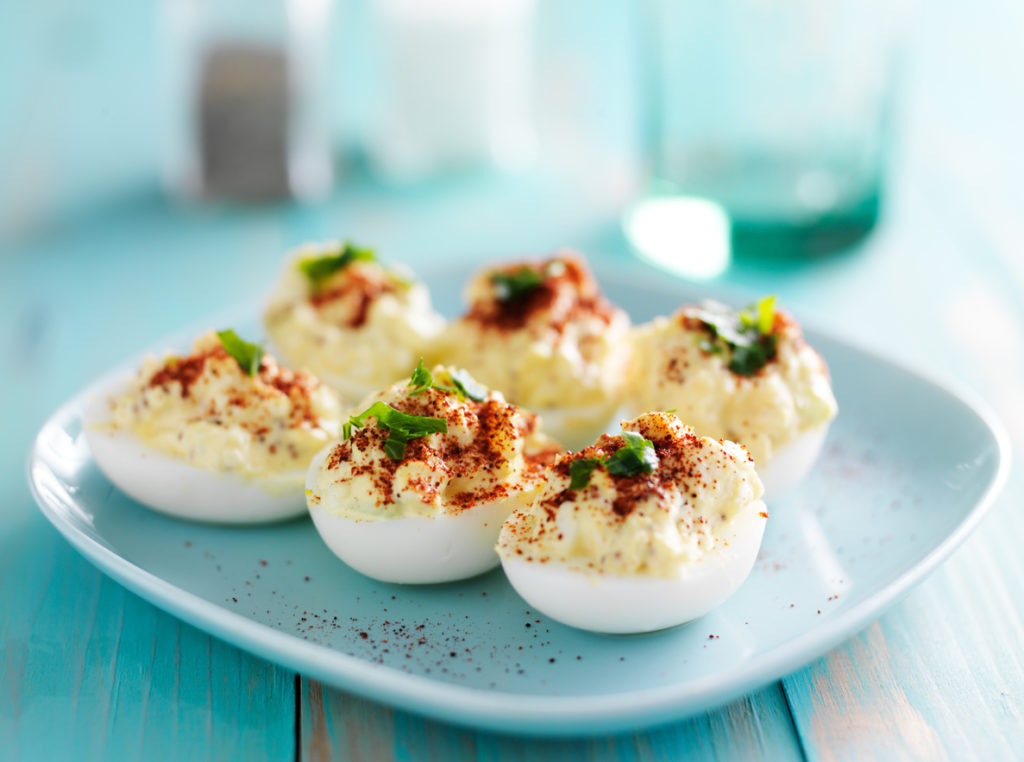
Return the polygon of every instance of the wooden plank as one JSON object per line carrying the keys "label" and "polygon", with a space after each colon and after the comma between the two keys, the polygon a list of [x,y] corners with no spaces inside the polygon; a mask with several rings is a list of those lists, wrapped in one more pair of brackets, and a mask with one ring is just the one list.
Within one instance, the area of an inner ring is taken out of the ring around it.
{"label": "wooden plank", "polygon": [[227,646],[149,605],[102,575],[81,558],[40,517],[11,533],[4,533],[0,553],[0,663],[0,746],[14,759],[84,759],[211,760],[235,757],[250,760],[290,758],[294,751],[294,675]]}
{"label": "wooden plank", "polygon": [[[1024,532],[1024,520],[1016,503],[1024,482],[1016,473],[992,515],[973,538],[898,608],[816,664],[783,681],[808,758],[826,760],[897,759],[1018,760],[1024,738],[1024,632],[1020,612],[1024,596],[1024,571],[1018,539]],[[1019,383],[1024,344],[1024,313],[1012,292],[1012,283],[983,245],[943,223],[915,239],[931,254],[941,252],[944,267],[920,266],[920,254],[904,254],[894,249],[888,262],[859,270],[858,279],[888,278],[897,283],[913,282],[931,297],[926,305],[897,303],[881,311],[881,321],[901,325],[900,315],[913,308],[927,329],[918,326],[897,349],[901,355],[911,354],[982,391],[1010,427],[1018,453],[1024,442],[1024,411],[1020,404]],[[931,209],[931,218],[947,220],[956,217],[953,208]],[[926,195],[916,213],[927,212],[931,201]],[[944,239],[940,246],[930,246],[934,237]]]}
{"label": "wooden plank", "polygon": [[[1024,487],[1019,465],[992,514],[973,537],[898,608],[813,666],[783,681],[809,758],[825,760],[897,759],[1016,760],[1024,743],[1024,557],[1018,544],[1024,528],[1017,497]],[[935,298],[925,314],[933,328],[917,345],[950,372],[982,391],[1010,429],[1018,454],[1024,444],[1024,415],[1019,392],[1024,353],[1024,310],[1014,296],[1013,277],[995,251],[973,235],[944,194],[932,195],[926,199],[944,210],[936,232],[947,239],[943,249],[950,263],[944,274],[919,269],[921,287]],[[890,274],[902,272],[908,261],[890,263]],[[962,274],[950,283],[950,272]]]}
{"label": "wooden plank", "polygon": [[482,762],[575,762],[580,759],[622,761],[653,759],[676,760],[790,760],[803,759],[799,744],[780,685],[773,685],[714,712],[649,731],[606,737],[574,739],[538,739],[468,730],[427,719],[326,687],[317,682],[303,678],[301,694],[301,759],[313,761],[344,760],[375,762],[476,759]]}
{"label": "wooden plank", "polygon": [[784,680],[795,721],[812,760],[905,759],[1016,760],[1024,746],[1024,666],[1021,659],[1024,637],[1021,603],[1024,599],[1024,567],[1017,541],[1024,528],[1013,501],[1005,501],[997,514],[958,554],[892,612],[813,666]]}
{"label": "wooden plank", "polygon": [[[72,235],[30,245],[6,259],[0,304],[0,347],[11,360],[10,372],[0,375],[0,399],[18,401],[5,409],[4,434],[0,441],[0,701],[0,757],[31,760],[103,758],[184,759],[282,759],[294,755],[294,675],[242,653],[165,614],[108,580],[78,555],[43,518],[32,502],[23,474],[23,458],[36,429],[56,404],[117,358],[181,323],[179,294],[184,292],[189,269],[161,256],[177,291],[161,295],[158,280],[147,285],[154,291],[147,308],[126,321],[133,300],[96,299],[105,283],[114,283],[127,274],[143,282],[143,260],[111,254],[127,250],[116,227],[78,240]],[[206,298],[210,305],[217,303],[212,285]],[[155,224],[134,220],[126,229]],[[85,336],[105,335],[106,341],[83,340]]]}

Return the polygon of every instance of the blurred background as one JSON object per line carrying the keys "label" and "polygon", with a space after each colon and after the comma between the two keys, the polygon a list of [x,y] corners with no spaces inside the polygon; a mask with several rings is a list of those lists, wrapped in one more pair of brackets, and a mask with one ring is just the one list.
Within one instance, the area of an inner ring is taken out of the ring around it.
{"label": "blurred background", "polygon": [[[591,4],[576,0],[445,0],[424,4],[408,0],[164,0],[96,3],[46,0],[5,5],[0,14],[0,248],[23,252],[61,235],[119,228],[118,244],[174,256],[174,247],[213,245],[217,257],[267,265],[304,238],[350,236],[414,264],[441,256],[489,258],[575,245],[600,254],[637,256],[692,280],[733,276],[758,288],[757,275],[813,267],[884,247],[907,217],[913,187],[969,209],[1002,244],[1022,242],[1021,203],[1024,56],[1017,45],[1024,9],[1009,1],[837,2],[826,5],[798,0],[650,1]],[[225,225],[248,229],[244,247],[224,245]],[[962,196],[949,185],[976,190]],[[110,248],[101,235],[91,246]]]}

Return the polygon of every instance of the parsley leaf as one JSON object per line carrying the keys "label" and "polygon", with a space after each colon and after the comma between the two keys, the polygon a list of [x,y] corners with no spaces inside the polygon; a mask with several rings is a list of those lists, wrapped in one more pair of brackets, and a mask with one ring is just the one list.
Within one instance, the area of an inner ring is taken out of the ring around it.
{"label": "parsley leaf", "polygon": [[461,394],[470,399],[477,402],[482,402],[486,400],[489,393],[489,389],[477,381],[465,369],[451,369],[450,374],[452,382],[456,388]]}
{"label": "parsley leaf", "polygon": [[377,401],[359,415],[350,417],[347,432],[351,434],[351,427],[361,428],[369,417],[376,418],[378,428],[389,430],[389,434],[384,446],[385,454],[392,459],[399,460],[404,458],[407,443],[412,439],[421,437],[433,433],[448,433],[447,422],[445,418],[412,415],[402,412],[381,401]]}
{"label": "parsley leaf", "polygon": [[625,444],[606,460],[606,467],[609,473],[615,475],[631,476],[641,473],[651,473],[658,465],[659,461],[652,442],[633,432],[622,432]]}
{"label": "parsley leaf", "polygon": [[538,269],[525,265],[508,273],[496,272],[491,275],[491,280],[495,287],[498,301],[510,301],[520,298],[539,286],[544,282],[544,275]]}
{"label": "parsley leaf", "polygon": [[241,339],[233,329],[216,332],[222,346],[238,363],[243,372],[250,376],[255,376],[259,370],[264,352],[261,345],[249,343]]}
{"label": "parsley leaf", "polygon": [[309,280],[314,289],[318,289],[327,278],[356,261],[373,261],[377,258],[373,249],[359,248],[348,242],[341,244],[340,251],[322,256],[307,258],[299,261],[298,268]]}
{"label": "parsley leaf", "polygon": [[727,367],[731,371],[742,376],[753,376],[777,355],[777,335],[762,335],[757,342],[745,346],[739,345],[733,348],[732,357]]}
{"label": "parsley leaf", "polygon": [[387,439],[384,444],[384,451],[387,456],[394,460],[400,460],[404,459],[407,444],[410,437],[403,432],[398,430],[391,430]]}
{"label": "parsley leaf", "polygon": [[726,347],[729,351],[728,370],[745,377],[755,375],[769,362],[776,357],[778,336],[772,332],[775,321],[775,296],[769,295],[737,313],[715,305],[709,305],[697,310],[695,316],[711,334],[711,339],[702,338],[698,343],[700,350],[709,354],[720,354]]}
{"label": "parsley leaf", "polygon": [[585,458],[576,460],[570,462],[570,480],[569,489],[574,490],[585,488],[589,483],[592,474],[596,467],[602,463],[604,459],[598,458]]}
{"label": "parsley leaf", "polygon": [[422,357],[417,367],[414,371],[407,386],[415,388],[408,394],[416,395],[431,388],[458,395],[460,399],[468,398],[477,402],[482,402],[486,400],[489,393],[489,389],[477,381],[465,370],[454,368],[447,372],[453,386],[447,386],[435,383],[431,372],[424,367]]}
{"label": "parsley leaf", "polygon": [[411,377],[407,386],[412,387],[416,387],[409,395],[414,395],[422,392],[430,388],[433,384],[433,378],[431,372],[424,367],[422,357],[419,362]]}
{"label": "parsley leaf", "polygon": [[650,473],[660,464],[652,442],[633,432],[623,432],[624,445],[608,458],[584,458],[572,461],[570,465],[570,482],[569,489],[575,490],[587,487],[593,472],[598,466],[603,465],[610,475],[631,476],[643,473]]}

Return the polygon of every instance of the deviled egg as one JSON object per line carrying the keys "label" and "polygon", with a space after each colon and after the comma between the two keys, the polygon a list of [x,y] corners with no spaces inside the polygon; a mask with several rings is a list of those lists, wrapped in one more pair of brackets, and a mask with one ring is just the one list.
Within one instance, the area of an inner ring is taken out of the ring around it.
{"label": "deviled egg", "polygon": [[150,357],[134,377],[116,379],[94,397],[83,416],[85,434],[97,466],[117,487],[141,503],[163,513],[193,520],[230,523],[252,523],[273,521],[300,515],[305,511],[304,479],[310,460],[339,430],[341,411],[337,396],[310,374],[281,367],[258,346],[244,341],[231,330],[201,335],[188,356]]}
{"label": "deviled egg", "polygon": [[497,546],[505,573],[513,586],[531,607],[562,623],[583,629],[609,633],[639,633],[670,627],[700,617],[729,597],[748,576],[758,553],[767,518],[760,481],[747,451],[735,443],[700,437],[673,414],[656,411],[622,423],[622,436],[603,435],[593,446],[560,456],[551,468],[544,489],[529,506],[516,511],[503,526]]}
{"label": "deviled egg", "polygon": [[781,495],[804,478],[817,457],[831,421],[838,411],[826,363],[804,339],[798,323],[788,314],[774,307],[774,297],[767,297],[740,312],[710,301],[700,306],[685,306],[670,317],[661,317],[635,329],[628,396],[633,414],[646,410],[673,410],[700,434],[740,442],[751,452],[769,499]]}
{"label": "deviled egg", "polygon": [[472,277],[466,292],[469,309],[466,315],[450,325],[436,345],[435,358],[467,369],[491,388],[500,389],[510,401],[535,411],[543,418],[545,431],[568,447],[582,447],[604,431],[621,405],[629,347],[630,320],[625,312],[607,301],[581,255],[564,250],[545,260],[510,264],[485,269]]}
{"label": "deviled egg", "polygon": [[313,459],[307,478],[308,509],[323,540],[341,560],[363,574],[383,581],[413,584],[443,582],[475,576],[499,564],[493,547],[503,521],[515,508],[528,502],[542,484],[544,470],[560,449],[538,430],[538,416],[507,403],[501,394],[484,388],[463,370],[439,366],[428,372],[420,363],[412,377],[367,398],[343,428],[343,439],[327,447]]}
{"label": "deviled egg", "polygon": [[288,257],[263,319],[274,348],[288,365],[309,368],[320,379],[337,391],[348,404],[409,374],[444,325],[444,320],[432,309],[427,288],[408,273],[382,264],[371,250],[340,242],[303,245]]}

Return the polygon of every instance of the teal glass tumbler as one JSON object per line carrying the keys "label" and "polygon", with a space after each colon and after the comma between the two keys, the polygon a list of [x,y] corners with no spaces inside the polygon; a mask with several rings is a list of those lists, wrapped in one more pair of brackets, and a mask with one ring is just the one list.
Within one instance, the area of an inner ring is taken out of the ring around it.
{"label": "teal glass tumbler", "polygon": [[671,230],[673,214],[683,226],[693,221],[726,228],[730,251],[805,255],[838,249],[860,239],[872,229],[879,215],[890,142],[899,45],[905,10],[876,0],[818,3],[804,0],[651,0],[647,42],[650,109],[647,131],[652,178],[647,193],[627,217],[626,229],[635,244],[656,242],[659,234],[633,228],[654,225],[663,235]]}

